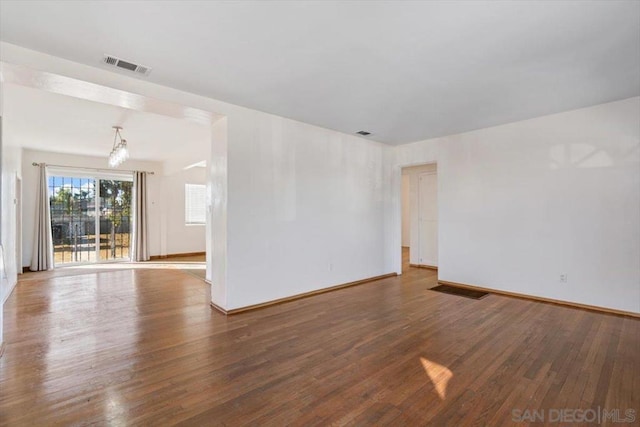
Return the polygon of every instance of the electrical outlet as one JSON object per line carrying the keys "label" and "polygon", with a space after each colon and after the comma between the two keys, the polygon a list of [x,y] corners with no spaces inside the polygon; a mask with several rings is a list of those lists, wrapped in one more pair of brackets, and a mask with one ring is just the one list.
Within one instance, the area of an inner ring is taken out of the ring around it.
{"label": "electrical outlet", "polygon": [[567,274],[561,274],[560,277],[560,282],[563,283],[567,283]]}
{"label": "electrical outlet", "polygon": [[329,271],[333,271],[333,263],[329,263],[328,265],[328,269]]}

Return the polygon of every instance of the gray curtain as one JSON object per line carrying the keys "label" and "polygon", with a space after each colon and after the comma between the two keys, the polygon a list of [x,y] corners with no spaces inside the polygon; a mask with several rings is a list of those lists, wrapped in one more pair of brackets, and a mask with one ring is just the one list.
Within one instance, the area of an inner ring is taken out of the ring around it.
{"label": "gray curtain", "polygon": [[36,204],[36,216],[35,220],[33,248],[30,271],[42,271],[54,269],[54,260],[52,236],[51,219],[46,168],[45,163],[39,163],[39,178],[36,193],[37,197]]}
{"label": "gray curtain", "polygon": [[136,171],[134,174],[134,191],[135,195],[134,216],[134,232],[132,250],[133,255],[131,260],[138,261],[147,261],[150,259],[148,251],[148,236],[147,191],[147,173]]}

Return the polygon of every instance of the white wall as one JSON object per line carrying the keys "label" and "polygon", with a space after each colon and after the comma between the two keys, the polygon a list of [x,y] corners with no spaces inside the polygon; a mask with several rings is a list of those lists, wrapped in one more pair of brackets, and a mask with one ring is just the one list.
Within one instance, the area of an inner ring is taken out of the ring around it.
{"label": "white wall", "polygon": [[402,232],[402,247],[410,247],[411,224],[410,195],[410,178],[403,169],[401,194],[402,208],[401,216],[402,216],[401,222]]}
{"label": "white wall", "polygon": [[[439,194],[439,279],[448,281],[478,285],[494,289],[640,313],[640,97],[629,99],[462,134],[405,145],[396,148],[394,166],[388,169],[393,187],[400,189],[400,166],[419,162],[438,162]],[[390,199],[397,219],[400,209],[399,200]],[[397,232],[387,240],[399,242],[401,233]],[[560,283],[560,274],[567,274],[567,283]]]}
{"label": "white wall", "polygon": [[212,139],[210,157],[208,164],[208,191],[207,210],[208,218],[206,228],[207,232],[206,239],[206,278],[211,284],[211,293],[212,303],[216,304],[223,308],[228,307],[228,300],[227,261],[228,257],[227,218],[228,192],[228,119],[224,118],[213,123],[212,128]]}
{"label": "white wall", "polygon": [[[11,145],[3,136],[0,148],[2,152],[0,169],[1,173],[1,190],[0,207],[2,211],[2,256],[4,263],[0,268],[0,311],[3,311],[2,307],[17,283],[17,276],[19,268],[16,252],[18,247],[17,242],[18,234],[16,230],[16,203],[18,196],[16,192],[16,178],[21,177],[21,150]],[[0,345],[3,340],[3,314],[0,312]],[[3,117],[3,128],[7,123]]]}
{"label": "white wall", "polygon": [[381,197],[382,145],[357,137],[343,134],[275,116],[256,112],[248,112],[236,118],[236,127],[229,118],[228,173],[228,222],[227,307],[231,309],[388,273],[383,267],[383,209]]}
{"label": "white wall", "polygon": [[[23,190],[22,222],[23,256],[22,262],[25,267],[31,263],[35,218],[35,192],[38,176],[38,167],[31,166],[33,162],[67,166],[106,169],[106,157],[97,157],[73,155],[39,151],[24,149],[22,154]],[[161,240],[162,230],[160,200],[163,191],[160,184],[163,179],[161,175],[162,170],[160,162],[149,162],[129,160],[123,165],[121,169],[152,171],[156,174],[148,176],[149,238],[149,252],[153,255],[161,255]]]}
{"label": "white wall", "polygon": [[[0,220],[0,227],[5,220],[5,216],[9,212],[9,208],[4,203],[4,181],[3,177],[4,173],[4,154],[5,148],[3,127],[4,105],[4,79],[0,77]],[[9,289],[9,284],[3,263],[0,267],[0,348],[2,348],[4,342],[3,337],[3,318],[5,294],[5,288]],[[0,260],[4,259],[4,253],[0,255]],[[4,252],[4,247],[2,246],[2,251]],[[1,64],[0,66],[0,73],[1,71]],[[3,245],[1,240],[0,244]]]}
{"label": "white wall", "polygon": [[[21,150],[13,145],[5,137],[4,141],[2,161],[2,198],[1,202],[3,211],[2,222],[2,245],[4,250],[3,254],[5,266],[6,280],[2,280],[2,285],[0,288],[0,302],[4,302],[7,298],[17,283],[18,265],[18,258],[16,253],[18,246],[17,242],[18,236],[16,229],[16,223],[17,219],[15,213],[17,208],[18,196],[16,193],[16,178],[21,177]],[[6,117],[2,126],[7,126]]]}

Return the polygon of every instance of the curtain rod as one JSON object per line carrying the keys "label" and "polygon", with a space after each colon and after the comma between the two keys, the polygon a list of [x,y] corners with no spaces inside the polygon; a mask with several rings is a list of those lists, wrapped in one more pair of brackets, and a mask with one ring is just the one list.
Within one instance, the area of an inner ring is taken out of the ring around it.
{"label": "curtain rod", "polygon": [[[61,165],[47,164],[45,163],[46,166],[50,166],[54,167],[74,169],[89,170],[97,171],[102,172],[129,172],[133,173],[138,171],[131,170],[113,169],[85,168],[87,167],[77,167]],[[147,173],[148,174],[153,175],[156,173],[152,171],[142,171]],[[32,166],[39,166],[39,163],[36,162],[32,162]]]}

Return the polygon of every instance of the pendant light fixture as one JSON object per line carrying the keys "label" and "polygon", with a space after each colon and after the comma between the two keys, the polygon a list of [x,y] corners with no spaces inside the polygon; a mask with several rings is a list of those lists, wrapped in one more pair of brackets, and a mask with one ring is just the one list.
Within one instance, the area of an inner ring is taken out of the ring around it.
{"label": "pendant light fixture", "polygon": [[112,150],[109,156],[109,167],[116,168],[129,158],[129,154],[127,146],[127,141],[122,138],[121,134],[122,126],[112,126],[115,131],[114,140]]}

